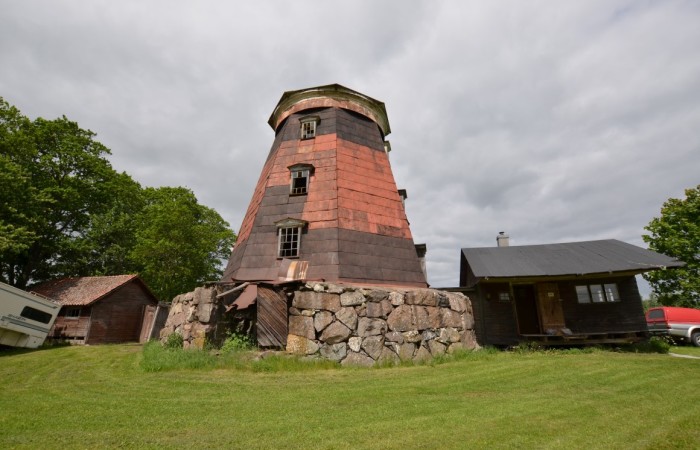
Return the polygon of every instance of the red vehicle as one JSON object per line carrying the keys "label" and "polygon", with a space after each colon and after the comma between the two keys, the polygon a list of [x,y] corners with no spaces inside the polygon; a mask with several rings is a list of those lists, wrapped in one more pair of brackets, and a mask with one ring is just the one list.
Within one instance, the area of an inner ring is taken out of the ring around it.
{"label": "red vehicle", "polygon": [[648,310],[646,317],[647,326],[650,333],[658,335],[667,335],[671,337],[675,340],[680,340],[691,343],[695,346],[700,347],[700,310],[691,308],[673,307],[655,307]]}

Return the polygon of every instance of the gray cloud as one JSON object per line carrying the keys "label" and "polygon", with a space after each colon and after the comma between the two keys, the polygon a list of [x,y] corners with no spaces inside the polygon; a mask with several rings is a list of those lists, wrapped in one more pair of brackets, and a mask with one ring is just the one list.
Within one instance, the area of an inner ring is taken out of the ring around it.
{"label": "gray cloud", "polygon": [[392,129],[392,164],[398,186],[408,190],[407,211],[416,242],[427,242],[430,282],[437,286],[457,284],[460,247],[494,245],[497,231],[509,231],[514,245],[615,237],[641,246],[643,229],[668,197],[677,197],[700,180],[700,6],[691,2],[586,1],[496,2],[336,2],[106,2],[39,1],[15,2],[0,0],[0,94],[31,117],[53,118],[63,114],[96,132],[99,140],[112,149],[112,164],[148,186],[183,185],[193,189],[201,202],[218,210],[237,230],[274,136],[266,121],[283,91],[336,82],[386,102]]}

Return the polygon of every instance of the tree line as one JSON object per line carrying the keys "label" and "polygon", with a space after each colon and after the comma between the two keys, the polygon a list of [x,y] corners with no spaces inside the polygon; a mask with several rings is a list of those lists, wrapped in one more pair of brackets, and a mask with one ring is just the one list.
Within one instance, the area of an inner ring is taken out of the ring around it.
{"label": "tree line", "polygon": [[95,139],[95,134],[63,116],[53,120],[27,118],[16,108],[0,97],[0,281],[22,288],[54,278],[138,273],[159,299],[169,300],[179,293],[186,292],[205,281],[219,279],[222,262],[229,254],[237,236],[215,210],[200,204],[191,190],[183,187],[144,188],[127,173],[115,171],[107,158],[111,151]]}

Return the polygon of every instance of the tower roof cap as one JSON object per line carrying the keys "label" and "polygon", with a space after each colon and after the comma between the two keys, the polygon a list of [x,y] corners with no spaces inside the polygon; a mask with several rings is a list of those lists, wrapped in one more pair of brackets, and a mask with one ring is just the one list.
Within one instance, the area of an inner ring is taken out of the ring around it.
{"label": "tower roof cap", "polygon": [[360,114],[374,121],[380,128],[384,136],[388,135],[391,131],[384,103],[338,84],[331,84],[322,86],[307,88],[299,90],[284,92],[267,122],[275,131],[283,120],[292,114],[307,109],[322,107],[338,107],[350,110]]}

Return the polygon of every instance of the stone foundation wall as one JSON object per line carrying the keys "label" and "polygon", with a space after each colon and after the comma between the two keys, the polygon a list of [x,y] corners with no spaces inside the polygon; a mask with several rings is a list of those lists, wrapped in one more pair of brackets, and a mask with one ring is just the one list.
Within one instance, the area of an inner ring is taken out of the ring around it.
{"label": "stone foundation wall", "polygon": [[[402,290],[398,289],[364,288],[348,285],[337,285],[330,283],[301,283],[297,285],[279,286],[290,300],[288,323],[287,353],[334,360],[346,365],[372,365],[378,362],[395,363],[404,360],[424,360],[460,349],[474,349],[478,347],[474,331],[474,321],[471,301],[464,294],[428,289]],[[182,335],[184,348],[204,348],[206,342],[220,344],[229,330],[237,330],[245,322],[245,329],[251,331],[251,310],[225,313],[226,306],[238,296],[216,299],[221,288],[204,286],[188,293],[179,295],[173,299],[168,317],[160,335],[160,341],[165,342],[171,333]]]}
{"label": "stone foundation wall", "polygon": [[198,287],[192,292],[179,295],[173,299],[167,320],[160,334],[160,342],[165,342],[170,334],[175,332],[183,336],[183,348],[197,348],[202,349],[207,340],[212,341],[217,331],[218,320],[223,311],[223,305],[216,297],[218,290],[214,287]]}
{"label": "stone foundation wall", "polygon": [[339,286],[328,283],[313,283],[302,286],[293,293],[292,305],[289,310],[289,332],[286,351],[294,354],[320,357],[338,361],[345,365],[360,365],[369,366],[379,362],[395,363],[404,360],[423,360],[459,349],[474,349],[478,347],[474,332],[474,321],[470,299],[462,294],[429,289],[409,290],[368,289],[349,286]]}

